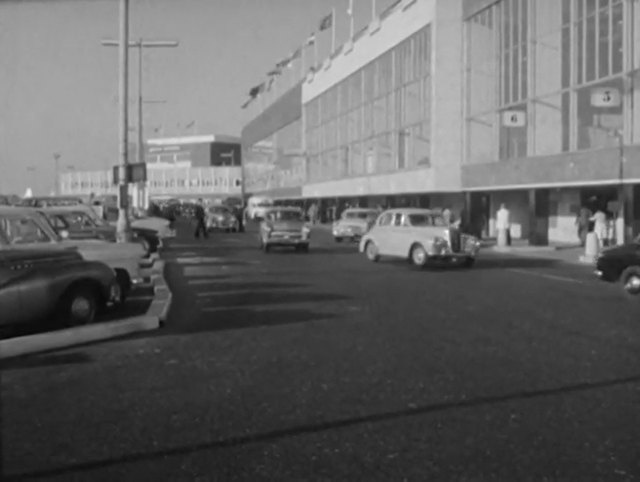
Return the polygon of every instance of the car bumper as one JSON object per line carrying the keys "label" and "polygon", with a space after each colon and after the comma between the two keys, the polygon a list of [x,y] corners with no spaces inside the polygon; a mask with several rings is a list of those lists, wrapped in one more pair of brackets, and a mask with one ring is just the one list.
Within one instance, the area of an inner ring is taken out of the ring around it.
{"label": "car bumper", "polygon": [[264,241],[265,245],[274,246],[289,246],[308,245],[310,240],[307,238],[269,238]]}
{"label": "car bumper", "polygon": [[438,261],[453,264],[463,262],[470,258],[475,258],[474,254],[470,253],[466,253],[453,253],[433,255],[429,255],[429,260]]}

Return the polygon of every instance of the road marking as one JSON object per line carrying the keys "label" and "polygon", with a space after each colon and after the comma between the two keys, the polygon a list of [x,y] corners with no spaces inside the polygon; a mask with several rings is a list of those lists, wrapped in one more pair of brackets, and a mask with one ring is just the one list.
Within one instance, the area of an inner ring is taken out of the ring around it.
{"label": "road marking", "polygon": [[507,268],[507,271],[515,272],[516,273],[525,274],[558,281],[574,283],[579,284],[583,284],[583,281],[572,278],[561,276],[542,273],[520,269],[514,268]]}

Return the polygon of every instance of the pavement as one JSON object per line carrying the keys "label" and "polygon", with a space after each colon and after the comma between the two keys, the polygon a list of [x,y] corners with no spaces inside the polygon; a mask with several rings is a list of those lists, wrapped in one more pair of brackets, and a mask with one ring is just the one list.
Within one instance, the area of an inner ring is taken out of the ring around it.
{"label": "pavement", "polygon": [[2,365],[3,480],[125,481],[156,480],[160,481],[443,480],[637,480],[640,476],[640,409],[640,303],[625,298],[618,286],[594,280],[590,267],[531,256],[515,256],[486,249],[472,269],[417,271],[402,261],[368,262],[354,245],[334,243],[325,229],[314,229],[309,254],[280,251],[261,253],[253,226],[248,233],[214,234],[211,239],[195,241],[188,235],[175,238],[165,252],[167,280],[174,298],[164,329],[127,338],[18,360]]}

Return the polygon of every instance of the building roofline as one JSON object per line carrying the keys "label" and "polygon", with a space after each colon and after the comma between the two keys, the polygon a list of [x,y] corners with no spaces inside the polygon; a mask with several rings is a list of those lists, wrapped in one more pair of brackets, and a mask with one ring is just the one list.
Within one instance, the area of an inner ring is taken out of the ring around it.
{"label": "building roofline", "polygon": [[150,146],[186,145],[190,144],[219,142],[226,143],[240,143],[240,137],[225,135],[212,134],[208,135],[188,136],[147,139],[146,144]]}

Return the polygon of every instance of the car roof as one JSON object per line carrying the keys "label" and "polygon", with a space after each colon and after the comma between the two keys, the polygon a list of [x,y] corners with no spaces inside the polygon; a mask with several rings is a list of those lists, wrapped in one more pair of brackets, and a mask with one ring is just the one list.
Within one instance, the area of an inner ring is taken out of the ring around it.
{"label": "car roof", "polygon": [[266,212],[279,211],[301,212],[301,208],[288,206],[273,206],[266,209]]}
{"label": "car roof", "polygon": [[45,212],[53,213],[58,212],[60,213],[65,212],[80,212],[85,213],[92,209],[89,205],[80,204],[82,205],[75,205],[55,206],[39,207],[35,209]]}
{"label": "car roof", "polygon": [[32,207],[28,206],[0,206],[0,215],[32,215],[35,213],[36,209]]}
{"label": "car roof", "polygon": [[422,208],[407,207],[405,208],[392,208],[385,211],[385,213],[390,213],[411,214],[434,215],[440,215],[441,211],[432,209]]}
{"label": "car roof", "polygon": [[375,208],[348,208],[343,212],[366,212],[368,213],[375,212],[379,211]]}

